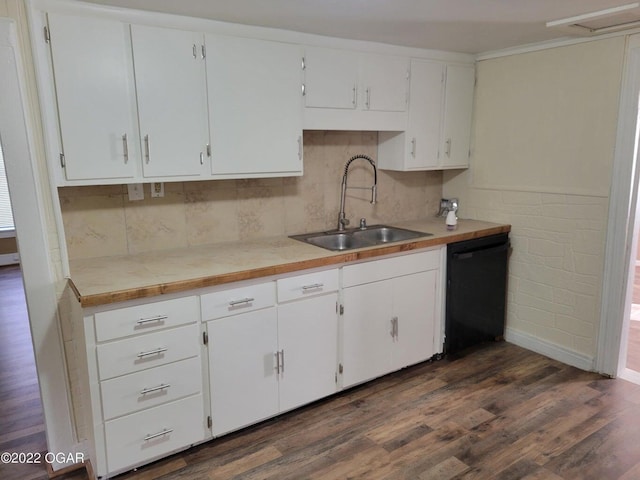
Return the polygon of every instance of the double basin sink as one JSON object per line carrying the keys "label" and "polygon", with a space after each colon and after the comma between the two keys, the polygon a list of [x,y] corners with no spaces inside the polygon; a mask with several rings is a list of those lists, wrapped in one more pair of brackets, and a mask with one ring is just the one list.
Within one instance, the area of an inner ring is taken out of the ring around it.
{"label": "double basin sink", "polygon": [[317,232],[306,234],[290,236],[291,238],[333,251],[341,251],[374,246],[431,236],[432,234],[383,225],[375,225],[370,227],[362,228],[348,229],[344,231],[339,231]]}

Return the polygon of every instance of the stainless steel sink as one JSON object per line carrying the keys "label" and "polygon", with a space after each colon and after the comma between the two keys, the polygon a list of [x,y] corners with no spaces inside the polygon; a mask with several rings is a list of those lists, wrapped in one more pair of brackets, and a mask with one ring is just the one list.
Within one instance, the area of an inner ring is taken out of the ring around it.
{"label": "stainless steel sink", "polygon": [[379,244],[397,242],[432,235],[420,232],[393,227],[383,226],[374,226],[369,228],[354,231],[352,235],[356,238],[374,242],[374,244]]}
{"label": "stainless steel sink", "polygon": [[368,247],[397,242],[424,237],[431,236],[432,234],[383,225],[376,225],[361,229],[349,229],[342,232],[333,231],[323,232],[317,232],[306,234],[291,236],[291,238],[330,250],[335,251],[341,251]]}

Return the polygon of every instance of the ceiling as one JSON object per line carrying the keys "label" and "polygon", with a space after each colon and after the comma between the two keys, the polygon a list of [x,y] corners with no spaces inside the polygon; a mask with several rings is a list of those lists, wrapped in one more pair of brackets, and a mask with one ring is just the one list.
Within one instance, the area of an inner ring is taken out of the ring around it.
{"label": "ceiling", "polygon": [[405,46],[454,51],[474,54],[545,41],[567,36],[566,31],[545,27],[546,22],[632,3],[630,0],[231,0],[88,0],[93,3],[192,16],[250,25],[257,25],[343,38],[373,41]]}

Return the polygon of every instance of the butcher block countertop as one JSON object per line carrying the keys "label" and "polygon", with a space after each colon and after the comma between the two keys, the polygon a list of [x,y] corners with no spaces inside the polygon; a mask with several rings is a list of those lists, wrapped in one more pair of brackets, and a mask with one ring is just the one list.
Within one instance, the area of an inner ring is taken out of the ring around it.
{"label": "butcher block countertop", "polygon": [[283,236],[246,241],[207,245],[122,256],[74,260],[70,262],[71,277],[70,285],[82,307],[91,307],[207,287],[239,281],[287,273],[312,268],[334,265],[396,253],[446,244],[510,231],[510,225],[459,219],[457,230],[447,231],[443,217],[409,222],[387,223],[390,225],[433,234],[432,236],[385,245],[338,252],[334,252]]}

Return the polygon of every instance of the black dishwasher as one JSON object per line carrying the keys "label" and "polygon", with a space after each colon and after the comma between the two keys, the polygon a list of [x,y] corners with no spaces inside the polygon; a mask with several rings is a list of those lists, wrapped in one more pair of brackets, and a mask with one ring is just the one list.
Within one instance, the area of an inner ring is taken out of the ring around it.
{"label": "black dishwasher", "polygon": [[504,333],[508,257],[510,244],[506,233],[449,244],[447,248],[447,280],[444,352],[447,354],[456,353],[468,347],[487,341],[502,340]]}

